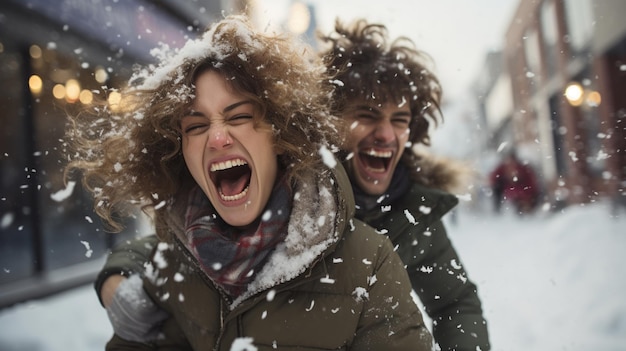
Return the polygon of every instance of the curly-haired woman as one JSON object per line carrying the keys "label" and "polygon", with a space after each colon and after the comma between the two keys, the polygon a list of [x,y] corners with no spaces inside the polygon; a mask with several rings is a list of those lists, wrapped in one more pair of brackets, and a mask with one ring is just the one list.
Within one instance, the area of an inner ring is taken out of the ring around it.
{"label": "curly-haired woman", "polygon": [[[167,315],[158,326],[158,337],[150,341],[133,341],[116,334],[106,347],[110,349],[249,349],[283,349],[430,350],[432,339],[412,298],[409,279],[389,240],[354,218],[354,199],[347,175],[329,152],[339,143],[337,124],[328,112],[330,91],[321,84],[322,64],[289,38],[257,32],[243,17],[230,16],[213,25],[199,38],[172,53],[164,53],[161,63],[135,75],[123,101],[114,109],[99,108],[75,117],[67,135],[73,146],[67,175],[79,170],[86,188],[93,191],[97,213],[114,228],[119,228],[115,218],[131,205],[139,204],[152,215],[160,242],[153,251],[150,271],[139,282],[152,302]],[[121,285],[115,299],[132,301],[137,288],[130,282],[130,290]]]}

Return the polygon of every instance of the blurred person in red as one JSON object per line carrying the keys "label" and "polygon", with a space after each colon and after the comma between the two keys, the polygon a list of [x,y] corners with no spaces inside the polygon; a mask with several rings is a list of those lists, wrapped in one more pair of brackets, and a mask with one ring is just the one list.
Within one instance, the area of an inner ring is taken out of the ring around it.
{"label": "blurred person in red", "polygon": [[510,151],[504,157],[502,161],[490,174],[490,182],[493,192],[496,213],[499,212],[503,203],[509,202],[514,206],[517,213],[522,214],[532,212],[537,203],[539,192],[535,173],[531,166],[522,162],[517,156],[515,151]]}

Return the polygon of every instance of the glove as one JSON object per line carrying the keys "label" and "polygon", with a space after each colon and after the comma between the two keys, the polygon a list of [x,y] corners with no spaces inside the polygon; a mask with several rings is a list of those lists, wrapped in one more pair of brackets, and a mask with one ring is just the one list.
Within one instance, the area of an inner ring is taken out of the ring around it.
{"label": "glove", "polygon": [[158,307],[151,299],[144,290],[142,280],[139,275],[131,275],[129,278],[122,281],[115,291],[111,304],[106,308],[107,314],[114,330],[115,334],[125,340],[130,341],[145,343],[153,341],[157,339],[159,335],[160,324],[170,315],[167,312]]}

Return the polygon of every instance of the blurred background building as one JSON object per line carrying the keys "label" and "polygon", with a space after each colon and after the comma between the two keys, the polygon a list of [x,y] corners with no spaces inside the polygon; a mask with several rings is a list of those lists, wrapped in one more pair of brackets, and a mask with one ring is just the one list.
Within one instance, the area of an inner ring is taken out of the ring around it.
{"label": "blurred background building", "polygon": [[520,2],[503,39],[503,51],[487,54],[484,71],[476,78],[475,92],[480,118],[485,124],[487,150],[501,152],[504,147],[513,150],[539,172],[546,202],[556,207],[608,198],[619,204],[625,204],[626,168],[626,53],[626,2],[621,0],[538,0]]}
{"label": "blurred background building", "polygon": [[[201,0],[187,1],[165,0],[3,0],[0,4],[0,122],[0,308],[22,301],[47,295],[92,281],[110,247],[125,238],[142,234],[147,230],[140,221],[130,221],[122,234],[107,234],[92,209],[90,197],[77,185],[71,192],[62,181],[65,116],[80,110],[97,94],[115,100],[115,88],[123,86],[131,75],[133,65],[151,62],[150,50],[162,43],[178,47],[224,13],[248,12],[263,29],[270,24],[272,14],[261,12],[258,0]],[[462,157],[476,160],[481,171],[488,172],[500,155],[512,150],[537,171],[544,202],[554,208],[606,198],[623,203],[626,171],[626,24],[626,0],[520,0],[506,32],[501,34],[503,47],[486,55],[483,69],[477,72],[471,95],[476,104],[474,111],[454,111],[450,113],[463,116],[465,132],[470,134],[472,147],[452,145],[474,154]],[[285,22],[272,23],[299,35],[315,47],[316,1],[289,0]]]}

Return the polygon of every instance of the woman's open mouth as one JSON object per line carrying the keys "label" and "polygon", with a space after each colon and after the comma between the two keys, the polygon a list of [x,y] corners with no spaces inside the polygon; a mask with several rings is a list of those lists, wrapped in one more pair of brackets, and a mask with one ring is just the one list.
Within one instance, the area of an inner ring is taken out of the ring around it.
{"label": "woman's open mouth", "polygon": [[359,158],[361,163],[368,172],[377,173],[385,173],[389,167],[393,155],[393,151],[383,150],[378,150],[371,148],[367,149],[359,151]]}
{"label": "woman's open mouth", "polygon": [[222,200],[227,202],[239,200],[245,197],[248,191],[251,177],[251,170],[246,161],[237,157],[236,159],[213,163],[210,167],[210,178],[216,187],[220,197]]}

